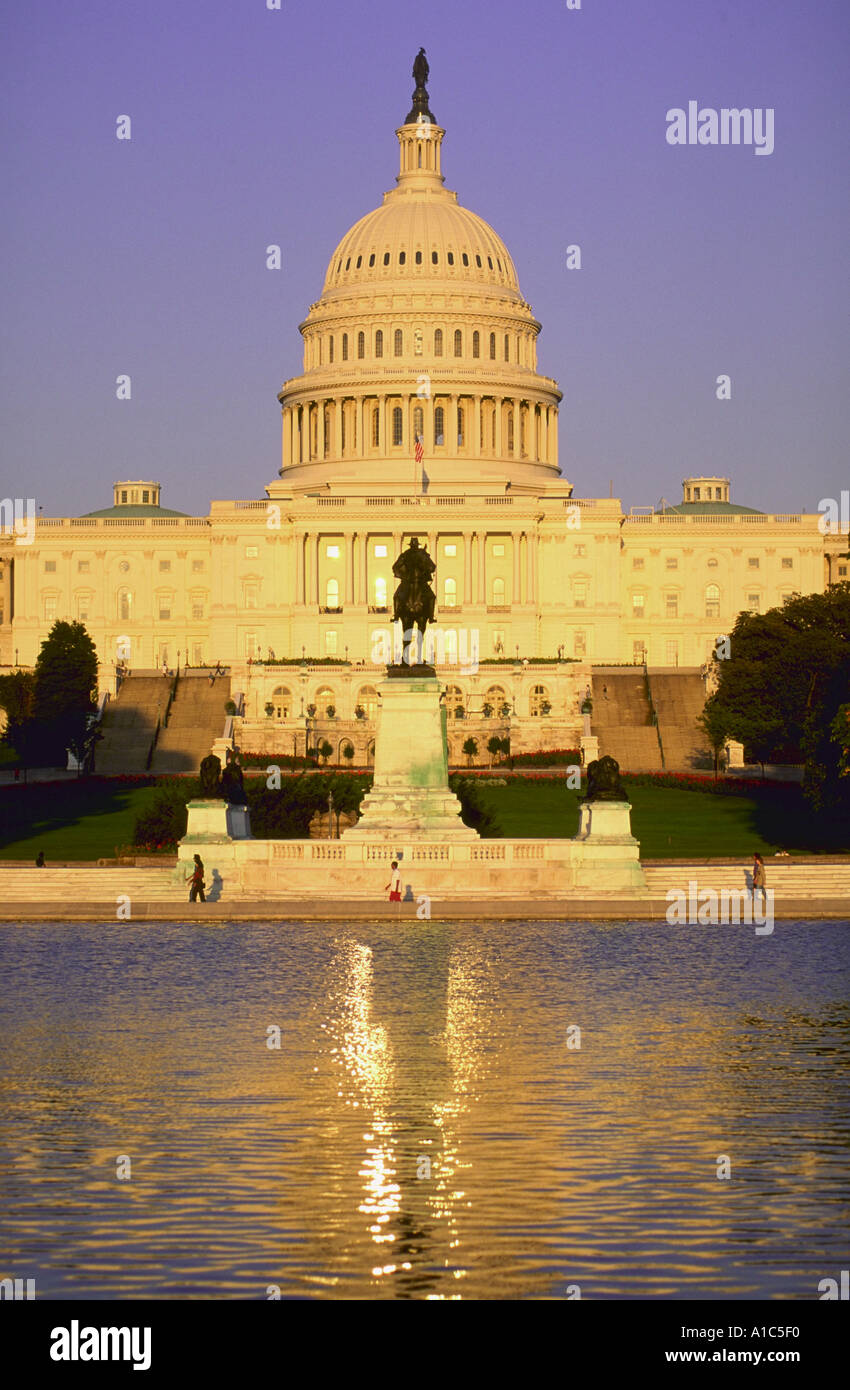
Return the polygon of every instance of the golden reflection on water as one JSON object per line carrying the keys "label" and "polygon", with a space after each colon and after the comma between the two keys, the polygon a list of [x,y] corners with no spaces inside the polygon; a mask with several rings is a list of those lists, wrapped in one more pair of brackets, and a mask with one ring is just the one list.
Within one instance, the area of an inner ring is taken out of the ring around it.
{"label": "golden reflection on water", "polygon": [[[411,1298],[560,1297],[577,1281],[584,1297],[801,1297],[840,1259],[838,1229],[846,1208],[850,1021],[836,961],[842,938],[782,936],[771,955],[712,935],[697,960],[681,936],[621,928],[513,923],[474,927],[232,929],[209,936],[163,928],[113,934],[107,957],[81,928],[79,959],[39,928],[14,942],[18,974],[4,1010],[0,1170],[9,1268],[35,1269],[46,1296],[262,1296],[275,1283],[286,1296]],[[133,1155],[133,1182],[116,1182],[115,1156]],[[733,1181],[716,1180],[717,1154],[731,1154]],[[581,1051],[566,1048],[566,1028],[582,1026]],[[281,1027],[281,1050],[264,1045],[269,1022]]]}

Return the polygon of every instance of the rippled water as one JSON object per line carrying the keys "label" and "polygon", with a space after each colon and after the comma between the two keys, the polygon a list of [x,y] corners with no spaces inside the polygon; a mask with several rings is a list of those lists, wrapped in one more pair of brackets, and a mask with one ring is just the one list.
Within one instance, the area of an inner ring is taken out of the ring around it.
{"label": "rippled water", "polygon": [[[35,1278],[39,1297],[266,1297],[272,1283],[286,1296],[448,1298],[562,1297],[576,1283],[583,1297],[816,1298],[818,1281],[845,1268],[850,1122],[850,923],[778,924],[771,938],[742,927],[689,928],[630,924],[405,924],[40,925],[0,927],[3,978],[0,1149],[1,1274]],[[119,1154],[131,1158],[131,1179],[115,1177]],[[568,1026],[581,1027],[581,1050],[567,1048]],[[715,1176],[722,1153],[731,1160],[731,1180]],[[280,1050],[266,1044],[279,1027]]]}

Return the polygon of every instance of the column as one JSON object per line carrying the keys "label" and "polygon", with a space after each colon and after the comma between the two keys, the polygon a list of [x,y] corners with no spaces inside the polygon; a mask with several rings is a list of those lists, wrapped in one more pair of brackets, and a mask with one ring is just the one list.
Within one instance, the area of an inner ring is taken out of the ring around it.
{"label": "column", "polygon": [[512,605],[518,606],[520,602],[520,593],[521,589],[520,578],[520,559],[521,537],[519,532],[513,532],[512,537],[513,563],[513,582],[511,600]]}
{"label": "column", "polygon": [[305,541],[304,532],[295,532],[294,540],[295,548],[295,593],[294,602],[299,606],[303,606],[305,601],[304,570],[304,545]]}
{"label": "column", "polygon": [[527,532],[522,532],[520,539],[520,602],[523,606],[527,601]]}
{"label": "column", "polygon": [[411,405],[409,397],[402,396],[401,400],[402,416],[402,448],[406,458],[413,459],[413,451],[411,439],[412,435],[411,422]]}
{"label": "column", "polygon": [[496,458],[503,458],[503,422],[502,417],[503,413],[502,400],[498,396],[494,398],[495,419],[496,425]]}
{"label": "column", "polygon": [[464,536],[464,545],[465,549],[464,562],[464,604],[469,605],[472,601],[472,534],[467,532]]}
{"label": "column", "polygon": [[356,431],[356,456],[361,458],[365,457],[366,451],[366,440],[364,432],[364,399],[361,395],[356,401],[355,407],[356,421],[355,429]]}
{"label": "column", "polygon": [[337,460],[342,459],[342,416],[345,404],[344,398],[340,398],[335,402],[334,409],[334,440],[335,456]]}
{"label": "column", "polygon": [[361,602],[365,605],[369,605],[368,578],[368,545],[369,541],[368,532],[364,532],[361,539],[361,552],[360,556],[361,572]]}
{"label": "column", "polygon": [[477,601],[479,605],[486,605],[486,546],[487,534],[478,533],[478,551],[479,555],[478,572],[478,596]]}
{"label": "column", "polygon": [[551,456],[550,460],[556,467],[558,464],[558,447],[557,424],[557,407],[552,407],[551,422],[551,445],[550,452]]}
{"label": "column", "polygon": [[476,459],[481,457],[482,447],[482,438],[481,419],[483,407],[483,399],[479,396],[472,397],[472,407],[474,418],[472,423],[473,427],[473,454]]}
{"label": "column", "polygon": [[527,581],[527,603],[533,603],[535,598],[534,577],[534,554],[536,542],[536,535],[533,533],[529,533],[526,539]]}
{"label": "column", "polygon": [[513,398],[511,402],[513,411],[513,456],[514,460],[519,460],[521,456],[520,445],[521,431],[520,402],[517,398]]}
{"label": "column", "polygon": [[457,422],[457,417],[458,397],[457,392],[449,395],[449,407],[447,412],[446,427],[446,446],[456,453],[457,447],[457,437],[458,433]]}
{"label": "column", "polygon": [[313,554],[313,567],[311,577],[311,586],[312,594],[311,603],[318,606],[319,600],[319,562],[320,538],[318,534],[313,539],[311,547]]}
{"label": "column", "polygon": [[354,535],[344,536],[344,596],[343,603],[346,608],[353,603],[353,561]]}

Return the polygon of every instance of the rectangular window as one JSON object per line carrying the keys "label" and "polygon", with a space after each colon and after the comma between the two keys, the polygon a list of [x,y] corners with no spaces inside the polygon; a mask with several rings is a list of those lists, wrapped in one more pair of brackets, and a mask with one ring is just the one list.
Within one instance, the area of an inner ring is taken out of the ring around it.
{"label": "rectangular window", "polygon": [[586,582],[575,582],[573,591],[574,597],[574,607],[586,607],[587,589]]}
{"label": "rectangular window", "polygon": [[171,569],[171,560],[159,560],[159,572],[169,572]]}
{"label": "rectangular window", "polygon": [[325,655],[329,656],[333,656],[337,655],[338,647],[338,635],[336,631],[327,630],[324,635],[325,641]]}
{"label": "rectangular window", "polygon": [[760,568],[760,561],[758,557],[749,557],[748,562],[748,567],[752,570],[756,570]]}
{"label": "rectangular window", "polygon": [[645,595],[641,594],[634,594],[632,597],[632,608],[634,617],[643,617],[645,608]]}
{"label": "rectangular window", "polygon": [[838,565],[838,574],[840,578],[845,578],[848,574],[848,565]]}
{"label": "rectangular window", "polygon": [[89,612],[89,605],[90,601],[88,596],[79,596],[77,603],[77,620],[81,622],[88,622]]}
{"label": "rectangular window", "polygon": [[192,619],[196,621],[204,619],[204,612],[203,605],[199,603],[192,604]]}
{"label": "rectangular window", "polygon": [[158,615],[160,621],[169,621],[171,617],[171,612],[170,607],[166,607],[160,606]]}
{"label": "rectangular window", "polygon": [[793,557],[782,557],[781,561],[781,565],[782,569],[793,569]]}
{"label": "rectangular window", "polygon": [[87,560],[79,560],[77,566],[78,573],[88,573],[90,570],[90,562]]}
{"label": "rectangular window", "polygon": [[632,568],[636,570],[640,570],[644,569],[644,557],[633,557],[632,564]]}
{"label": "rectangular window", "polygon": [[120,495],[121,497],[121,505],[127,504],[128,498],[128,494],[126,490],[123,490]]}
{"label": "rectangular window", "polygon": [[194,559],[192,562],[192,571],[197,573],[198,572],[203,572],[204,568],[204,561],[199,559]]}
{"label": "rectangular window", "polygon": [[246,609],[257,609],[258,605],[258,587],[256,583],[249,583],[245,585],[244,593]]}
{"label": "rectangular window", "polygon": [[259,548],[256,546],[245,546],[245,558],[257,558],[259,554]]}
{"label": "rectangular window", "polygon": [[340,546],[335,544],[326,546],[326,557],[334,559],[340,557]]}
{"label": "rectangular window", "polygon": [[666,559],[666,570],[678,570],[678,558],[674,556],[668,556]]}
{"label": "rectangular window", "polygon": [[498,543],[493,545],[492,552],[494,557],[504,556],[505,552],[505,548],[504,544]]}
{"label": "rectangular window", "polygon": [[46,560],[44,563],[44,571],[48,573],[55,573],[57,568],[55,560]]}
{"label": "rectangular window", "polygon": [[578,543],[574,545],[574,557],[579,558],[583,558],[586,556],[587,550],[586,544],[582,543]]}
{"label": "rectangular window", "polygon": [[192,650],[192,661],[194,666],[199,666],[203,664],[203,648],[201,644],[194,644]]}
{"label": "rectangular window", "polygon": [[444,546],[444,555],[448,557],[455,557],[457,554],[457,546],[453,543],[449,543]]}
{"label": "rectangular window", "polygon": [[148,490],[143,490],[142,495],[142,504],[149,504],[150,496]]}
{"label": "rectangular window", "polygon": [[643,640],[638,639],[633,642],[633,661],[637,664],[644,664],[646,657],[646,648]]}
{"label": "rectangular window", "polygon": [[253,632],[250,632],[245,634],[245,656],[253,661],[256,657],[258,647],[257,634]]}
{"label": "rectangular window", "polygon": [[752,594],[748,594],[748,608],[751,613],[760,613],[760,598],[759,594]]}
{"label": "rectangular window", "polygon": [[678,594],[666,594],[666,618],[678,618]]}
{"label": "rectangular window", "polygon": [[584,658],[586,654],[586,634],[583,632],[576,632],[574,639],[574,655],[578,658]]}
{"label": "rectangular window", "polygon": [[678,642],[674,640],[668,640],[666,644],[666,664],[669,666],[678,666]]}
{"label": "rectangular window", "polygon": [[374,554],[376,558],[383,558],[387,557],[388,551],[386,545],[377,544],[374,548]]}
{"label": "rectangular window", "polygon": [[44,599],[44,616],[45,620],[51,622],[55,621],[57,614],[57,598],[54,596],[46,596]]}

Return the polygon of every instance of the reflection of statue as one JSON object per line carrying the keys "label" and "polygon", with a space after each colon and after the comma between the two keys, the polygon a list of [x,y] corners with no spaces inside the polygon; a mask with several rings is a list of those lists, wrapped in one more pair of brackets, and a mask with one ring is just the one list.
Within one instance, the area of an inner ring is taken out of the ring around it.
{"label": "reflection of statue", "polygon": [[424,47],[421,47],[414,61],[412,72],[417,88],[424,88],[427,84],[430,69],[425,54]]}
{"label": "reflection of statue", "polygon": [[219,757],[211,753],[202,760],[200,767],[201,796],[205,798],[218,798],[221,773],[221,763]]}
{"label": "reflection of statue", "polygon": [[246,805],[242,770],[234,754],[229,752],[226,766],[221,777],[221,795],[228,804],[242,806]]}
{"label": "reflection of statue", "polygon": [[628,799],[621,782],[619,765],[613,757],[607,755],[590,763],[587,770],[587,790],[584,800],[589,802],[602,801],[617,801],[624,802]]}
{"label": "reflection of statue", "polygon": [[[437,567],[425,550],[420,549],[418,539],[413,536],[407,549],[393,563],[393,573],[400,581],[394,595],[394,620],[400,620],[403,628],[403,647],[408,647],[412,639],[415,626],[424,635],[428,622],[434,622],[435,596],[430,581]],[[403,650],[402,660],[407,664],[408,658],[407,652]]]}

